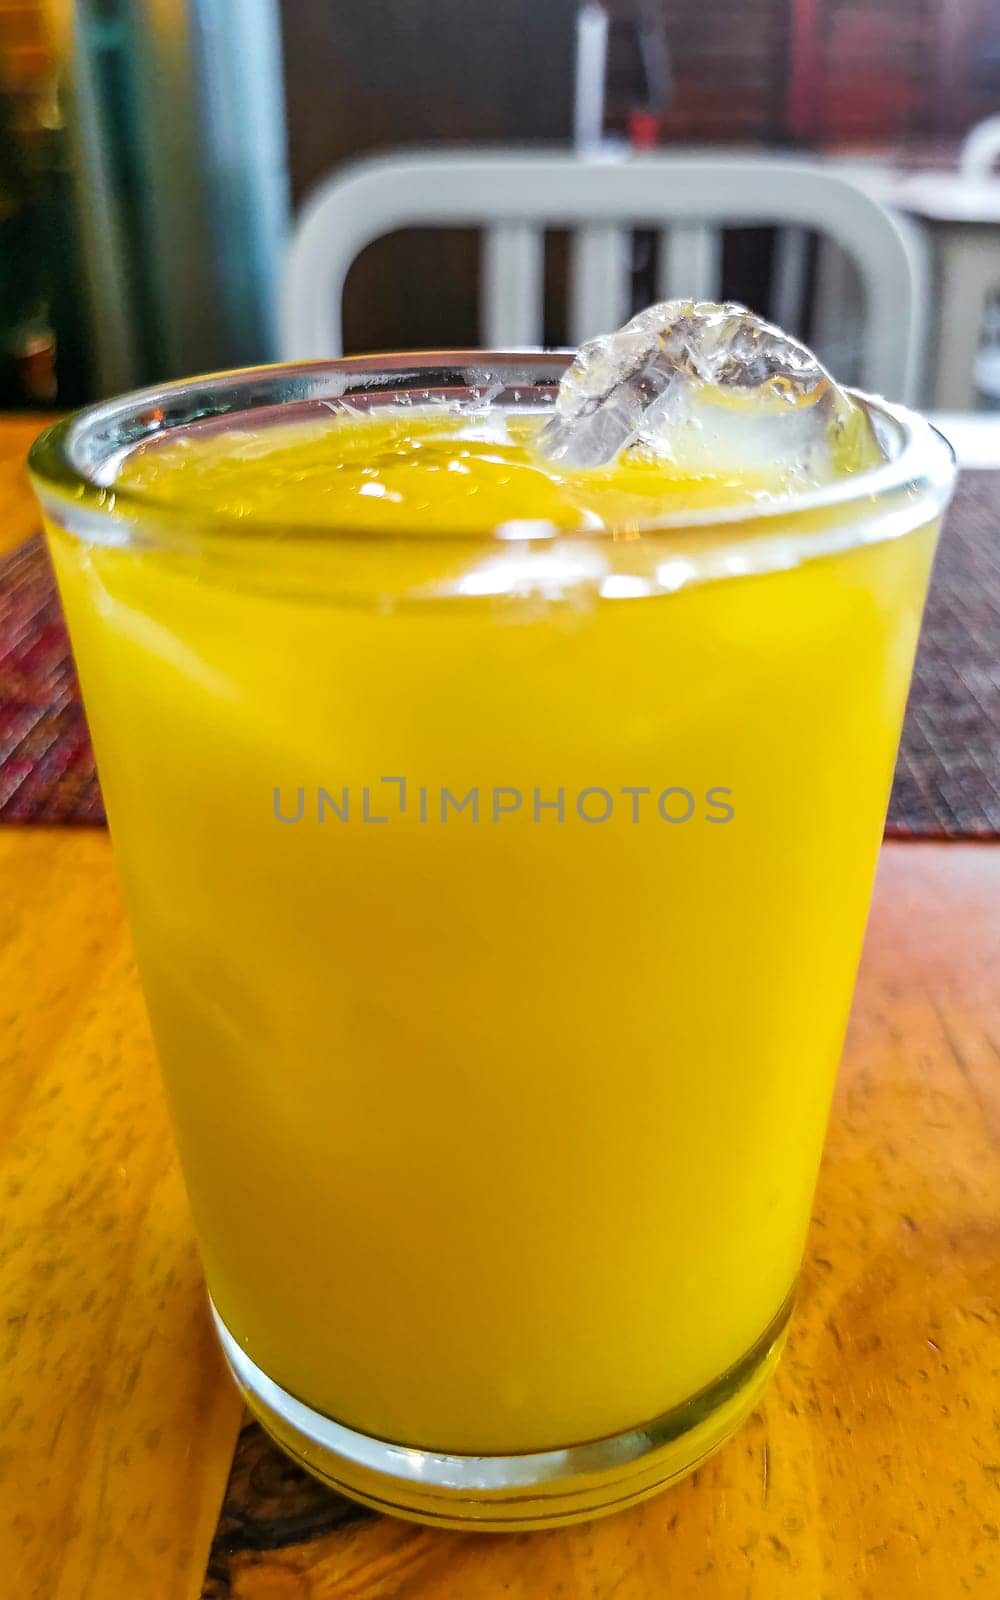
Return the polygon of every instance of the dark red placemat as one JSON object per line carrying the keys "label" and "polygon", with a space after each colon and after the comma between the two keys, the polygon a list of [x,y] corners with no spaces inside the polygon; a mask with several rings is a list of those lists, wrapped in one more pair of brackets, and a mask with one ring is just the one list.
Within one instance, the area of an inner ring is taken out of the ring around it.
{"label": "dark red placemat", "polygon": [[[990,838],[1000,832],[1000,472],[963,472],[941,542],[930,594],[886,830],[892,836]],[[54,582],[41,540],[35,538],[0,560],[0,819],[49,823],[99,823],[105,819]]]}
{"label": "dark red placemat", "polygon": [[888,816],[887,833],[892,836],[992,838],[1000,835],[1000,471],[963,471],[946,519],[925,614]]}
{"label": "dark red placemat", "polygon": [[49,823],[102,823],[104,813],[85,721],[54,580],[40,535],[0,559],[0,819]]}

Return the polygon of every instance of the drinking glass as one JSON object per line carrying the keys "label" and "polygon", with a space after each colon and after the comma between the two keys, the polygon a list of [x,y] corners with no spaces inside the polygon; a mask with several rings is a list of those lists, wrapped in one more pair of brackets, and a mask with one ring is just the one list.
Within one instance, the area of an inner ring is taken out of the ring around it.
{"label": "drinking glass", "polygon": [[199,503],[196,483],[169,501],[115,482],[123,454],[207,429],[251,452],[276,424],[407,406],[534,415],[551,407],[566,356],[463,352],[343,360],[221,374],[104,403],[54,427],[30,458],[82,684],[115,851],[220,1339],[249,1405],[283,1447],[330,1484],[377,1508],[440,1525],[528,1528],[592,1516],[642,1498],[689,1470],[730,1435],[761,1395],[784,1339],[859,953],[938,523],[955,475],[949,447],[918,416],[863,399],[888,458],[879,468],[783,500],[674,511],[654,524],[566,533],[531,515],[465,530],[363,531],[342,507],[327,520],[228,514]]}

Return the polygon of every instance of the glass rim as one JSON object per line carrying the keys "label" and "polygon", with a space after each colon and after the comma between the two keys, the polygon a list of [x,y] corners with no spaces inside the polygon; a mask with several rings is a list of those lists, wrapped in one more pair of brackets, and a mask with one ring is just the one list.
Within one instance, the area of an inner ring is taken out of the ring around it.
{"label": "glass rim", "polygon": [[[749,533],[800,513],[857,507],[868,516],[893,495],[936,501],[918,520],[925,521],[946,503],[958,468],[948,440],[918,412],[855,389],[846,390],[878,422],[892,430],[899,447],[885,462],[829,483],[763,501],[668,511],[620,529],[612,523],[598,529],[562,527],[536,519],[490,520],[447,534],[424,527],[353,528],[348,520],[279,522],[202,509],[195,500],[167,500],[99,478],[99,469],[144,442],[197,423],[238,424],[239,419],[285,409],[333,410],[340,401],[349,414],[351,397],[407,393],[404,379],[453,378],[462,394],[489,405],[503,393],[531,389],[553,394],[575,350],[437,350],[361,355],[224,370],[136,390],[80,409],[44,430],[28,452],[28,469],[44,510],[62,524],[57,508],[65,508],[73,534],[117,524],[170,524],[168,533],[142,543],[171,544],[187,530],[220,542],[237,535],[262,542],[300,538],[329,542],[486,542],[584,540],[595,543],[626,531],[630,539],[736,524]],[[88,438],[109,444],[104,456],[86,471],[77,457]]]}

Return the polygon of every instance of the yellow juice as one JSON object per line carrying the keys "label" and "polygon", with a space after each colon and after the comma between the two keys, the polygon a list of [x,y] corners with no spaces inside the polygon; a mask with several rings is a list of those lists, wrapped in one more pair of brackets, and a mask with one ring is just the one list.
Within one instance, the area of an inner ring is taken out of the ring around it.
{"label": "yellow juice", "polygon": [[[551,1450],[644,1424],[704,1389],[755,1347],[795,1283],[857,961],[933,547],[933,525],[888,539],[826,541],[831,517],[789,514],[778,524],[783,560],[741,546],[741,522],[784,484],[723,473],[690,480],[635,452],[607,469],[561,473],[533,455],[531,418],[430,416],[323,416],[244,432],[195,429],[126,458],[117,487],[145,493],[159,535],[107,544],[49,528],[211,1295],[234,1340],[269,1377],[314,1409],[366,1434],[436,1451],[475,1454]],[[170,537],[171,504],[224,518],[230,531]],[[693,526],[649,532],[689,511]]]}

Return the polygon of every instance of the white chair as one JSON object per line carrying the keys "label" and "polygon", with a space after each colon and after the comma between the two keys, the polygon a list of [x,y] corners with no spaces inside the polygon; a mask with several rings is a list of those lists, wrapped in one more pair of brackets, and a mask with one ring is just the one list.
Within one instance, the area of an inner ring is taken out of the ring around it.
{"label": "white chair", "polygon": [[862,364],[863,386],[901,400],[917,395],[926,316],[923,257],[906,225],[849,182],[818,165],[784,157],[713,158],[652,155],[617,161],[533,151],[413,151],[361,161],[340,171],[316,189],[299,214],[286,262],[280,303],[280,338],[285,360],[335,356],[342,351],[341,299],[348,268],[367,243],[408,226],[482,227],[480,336],[486,348],[536,346],[542,338],[544,229],[572,229],[568,327],[573,344],[619,325],[627,313],[627,230],[639,227],[660,230],[658,297],[715,298],[720,290],[721,229],[725,226],[774,225],[806,228],[833,239],[853,258],[864,286],[866,314]]}
{"label": "white chair", "polygon": [[992,177],[995,165],[1000,157],[1000,116],[992,116],[975,125],[964,140],[959,157],[959,167],[962,177],[970,181]]}

